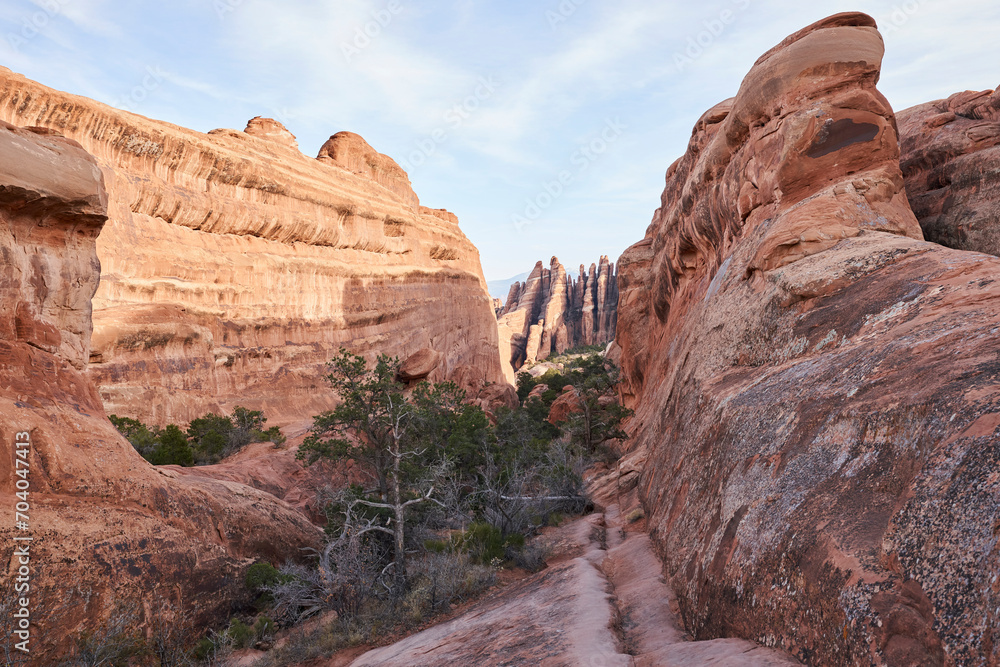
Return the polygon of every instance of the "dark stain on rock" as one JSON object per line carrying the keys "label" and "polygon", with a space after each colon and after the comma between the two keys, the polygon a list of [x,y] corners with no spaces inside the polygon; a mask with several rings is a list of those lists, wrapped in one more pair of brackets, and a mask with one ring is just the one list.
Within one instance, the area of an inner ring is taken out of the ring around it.
{"label": "dark stain on rock", "polygon": [[877,125],[869,123],[855,123],[853,119],[846,118],[825,125],[814,141],[807,152],[807,156],[811,158],[819,158],[840,150],[854,144],[871,141],[878,135],[879,129]]}

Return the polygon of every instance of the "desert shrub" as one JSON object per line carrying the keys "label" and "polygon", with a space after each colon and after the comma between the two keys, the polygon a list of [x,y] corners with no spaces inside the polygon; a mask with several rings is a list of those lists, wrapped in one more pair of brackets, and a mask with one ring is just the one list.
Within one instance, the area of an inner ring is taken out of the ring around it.
{"label": "desert shrub", "polygon": [[252,627],[244,623],[238,618],[232,618],[228,627],[227,632],[232,642],[233,647],[239,649],[251,647],[254,639],[254,632]]}
{"label": "desert shrub", "polygon": [[428,554],[418,560],[411,561],[409,575],[413,585],[405,603],[413,619],[419,621],[426,615],[449,610],[452,605],[467,600],[495,584],[496,576],[494,568],[475,564],[466,553],[446,552]]}
{"label": "desert shrub", "polygon": [[279,570],[267,562],[258,562],[249,567],[245,576],[245,585],[251,592],[258,595],[266,592],[268,588],[282,582],[283,576]]}
{"label": "desert shrub", "polygon": [[343,616],[359,615],[367,604],[377,599],[385,590],[381,585],[385,566],[388,561],[388,553],[377,540],[355,538],[340,542],[331,542],[321,555],[318,567],[288,564],[280,568],[278,580],[262,588],[274,599],[272,615],[280,625],[291,625],[327,610],[332,610]]}
{"label": "desert shrub", "polygon": [[146,645],[138,629],[140,625],[138,607],[135,603],[122,603],[113,610],[108,619],[95,629],[82,632],[76,638],[69,657],[60,663],[60,667],[127,667],[132,660],[146,653]]}
{"label": "desert shrub", "polygon": [[186,437],[176,425],[171,424],[166,427],[159,437],[159,443],[153,451],[148,460],[155,465],[167,465],[194,466],[194,454]]}
{"label": "desert shrub", "polygon": [[468,554],[473,563],[485,565],[506,560],[509,549],[517,549],[524,545],[524,535],[516,534],[504,535],[499,528],[484,522],[477,522],[470,525],[466,531],[456,538],[456,546],[462,551]]}
{"label": "desert shrub", "polygon": [[148,622],[147,645],[157,667],[182,667],[192,664],[191,642],[193,635],[193,625],[190,615],[179,606],[167,601],[160,601]]}
{"label": "desert shrub", "polygon": [[116,428],[133,446],[143,457],[148,459],[158,444],[159,429],[152,429],[138,420],[126,417],[120,417],[110,414],[109,419]]}
{"label": "desert shrub", "polygon": [[538,572],[546,567],[546,562],[551,554],[552,548],[550,543],[540,538],[536,538],[516,549],[511,549],[508,553],[510,559],[515,565],[531,572]]}
{"label": "desert shrub", "polygon": [[209,413],[191,421],[185,431],[176,425],[169,425],[163,429],[148,426],[135,419],[111,415],[110,419],[119,431],[145,459],[156,465],[172,464],[185,466],[213,464],[238,451],[251,442],[271,441],[279,445],[286,441],[277,426],[265,430],[266,419],[261,411],[253,411],[240,407],[235,407],[231,416],[222,416]]}
{"label": "desert shrub", "polygon": [[276,624],[268,617],[262,615],[257,618],[253,628],[256,642],[269,642],[273,640],[276,630]]}

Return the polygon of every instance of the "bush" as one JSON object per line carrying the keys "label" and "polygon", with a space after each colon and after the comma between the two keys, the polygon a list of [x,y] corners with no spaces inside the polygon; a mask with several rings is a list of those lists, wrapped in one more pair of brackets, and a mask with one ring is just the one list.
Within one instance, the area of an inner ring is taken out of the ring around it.
{"label": "bush", "polygon": [[107,619],[97,629],[80,633],[75,639],[75,644],[69,658],[60,663],[60,667],[127,667],[132,659],[146,653],[145,643],[138,629],[140,616],[137,605],[121,603],[115,608]]}
{"label": "bush", "polygon": [[256,594],[262,593],[265,589],[278,583],[281,581],[282,576],[278,569],[267,562],[259,562],[250,566],[245,577],[245,584],[250,591]]}
{"label": "bush", "polygon": [[176,425],[170,424],[162,430],[150,427],[135,419],[111,415],[110,419],[117,429],[144,458],[155,465],[166,465],[170,464],[186,466],[215,464],[251,443],[269,441],[279,445],[287,440],[278,427],[264,429],[266,419],[261,411],[253,411],[237,406],[231,416],[222,416],[209,413],[191,421],[185,431]]}
{"label": "bush", "polygon": [[446,611],[455,603],[467,600],[493,585],[496,579],[494,568],[473,564],[468,554],[449,552],[429,554],[420,559],[411,562],[408,572],[413,586],[405,604],[413,620],[418,621],[425,615]]}
{"label": "bush", "polygon": [[252,647],[255,637],[253,628],[244,623],[239,618],[232,618],[227,633],[232,642],[233,647],[239,649]]}
{"label": "bush", "polygon": [[135,419],[110,415],[109,419],[116,428],[133,446],[143,457],[148,459],[158,444],[159,429],[152,429]]}
{"label": "bush", "polygon": [[159,444],[152,452],[149,461],[155,465],[177,465],[190,467],[194,465],[194,455],[186,437],[176,425],[171,424],[165,428],[159,438]]}
{"label": "bush", "polygon": [[510,557],[515,565],[531,572],[538,572],[546,567],[546,562],[551,554],[552,548],[550,544],[540,538],[536,538],[519,549],[515,549],[510,552]]}
{"label": "bush", "polygon": [[484,522],[477,522],[470,525],[467,530],[456,538],[456,545],[458,549],[467,553],[474,563],[486,565],[504,561],[508,559],[508,550],[521,548],[524,544],[524,536],[516,533],[505,536],[499,528]]}

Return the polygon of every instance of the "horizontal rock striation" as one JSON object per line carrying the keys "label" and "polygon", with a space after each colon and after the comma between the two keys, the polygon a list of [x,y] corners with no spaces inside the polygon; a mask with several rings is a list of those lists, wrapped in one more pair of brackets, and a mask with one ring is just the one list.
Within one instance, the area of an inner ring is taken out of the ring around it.
{"label": "horizontal rock striation", "polygon": [[519,282],[512,285],[506,301],[498,313],[503,348],[501,354],[505,354],[509,344],[510,362],[516,370],[523,365],[578,346],[606,343],[613,339],[617,323],[618,279],[614,265],[603,255],[599,264],[591,264],[589,274],[581,264],[579,278],[573,279],[555,257],[551,258],[550,269],[545,269],[540,260],[523,284]]}
{"label": "horizontal rock striation", "polygon": [[19,528],[11,511],[0,528],[0,549],[6,602],[23,560],[15,551],[27,544],[30,573],[31,657],[35,664],[54,664],[76,633],[111,613],[118,602],[139,601],[140,623],[146,623],[168,603],[188,609],[199,624],[215,623],[246,596],[241,573],[258,557],[278,562],[301,556],[301,549],[319,546],[322,533],[293,508],[270,495],[239,484],[203,479],[181,479],[173,469],[155,469],[142,459],[106,418],[98,392],[84,372],[90,355],[91,301],[101,272],[95,245],[107,218],[108,201],[99,164],[74,141],[41,129],[21,129],[0,121],[0,349],[0,437],[5,455],[0,458],[0,503],[12,511],[19,501],[27,505]]}
{"label": "horizontal rock striation", "polygon": [[299,153],[294,136],[273,119],[251,119],[246,131],[216,130],[205,135],[46,88],[0,67],[0,119],[21,125],[48,127],[75,140],[96,156],[107,183],[109,220],[96,245],[102,265],[101,284],[94,298],[94,336],[89,368],[108,411],[157,423],[184,422],[209,410],[226,412],[236,405],[265,410],[272,424],[303,420],[331,406],[323,380],[324,365],[342,345],[360,354],[387,353],[404,359],[427,347],[443,357],[430,380],[458,379],[474,394],[486,383],[503,383],[495,320],[476,250],[450,213],[421,206],[403,169],[353,133],[334,134],[314,160]]}
{"label": "horizontal rock striation", "polygon": [[901,138],[901,164],[910,203],[921,225],[926,239],[953,248],[1000,255],[1000,91],[969,91],[902,111],[898,115]]}
{"label": "horizontal rock striation", "polygon": [[687,630],[698,639],[733,635],[786,649],[809,665],[985,665],[1000,661],[1000,541],[1000,371],[995,347],[1000,324],[1000,260],[926,242],[905,196],[894,113],[876,88],[883,52],[882,40],[871,17],[855,13],[832,16],[789,37],[755,63],[734,98],[710,110],[696,124],[686,154],[667,171],[666,187],[644,241],[632,246],[619,261],[621,288],[616,354],[622,359],[626,402],[635,408],[629,443],[647,456],[639,485],[651,531]]}

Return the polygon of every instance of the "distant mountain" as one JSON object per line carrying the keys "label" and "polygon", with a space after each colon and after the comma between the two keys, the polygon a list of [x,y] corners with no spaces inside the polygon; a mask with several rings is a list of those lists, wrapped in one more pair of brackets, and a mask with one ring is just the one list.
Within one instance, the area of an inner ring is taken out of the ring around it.
{"label": "distant mountain", "polygon": [[504,280],[496,280],[487,282],[489,292],[491,297],[505,300],[509,294],[510,288],[515,282],[523,282],[529,277],[529,272],[525,272]]}

